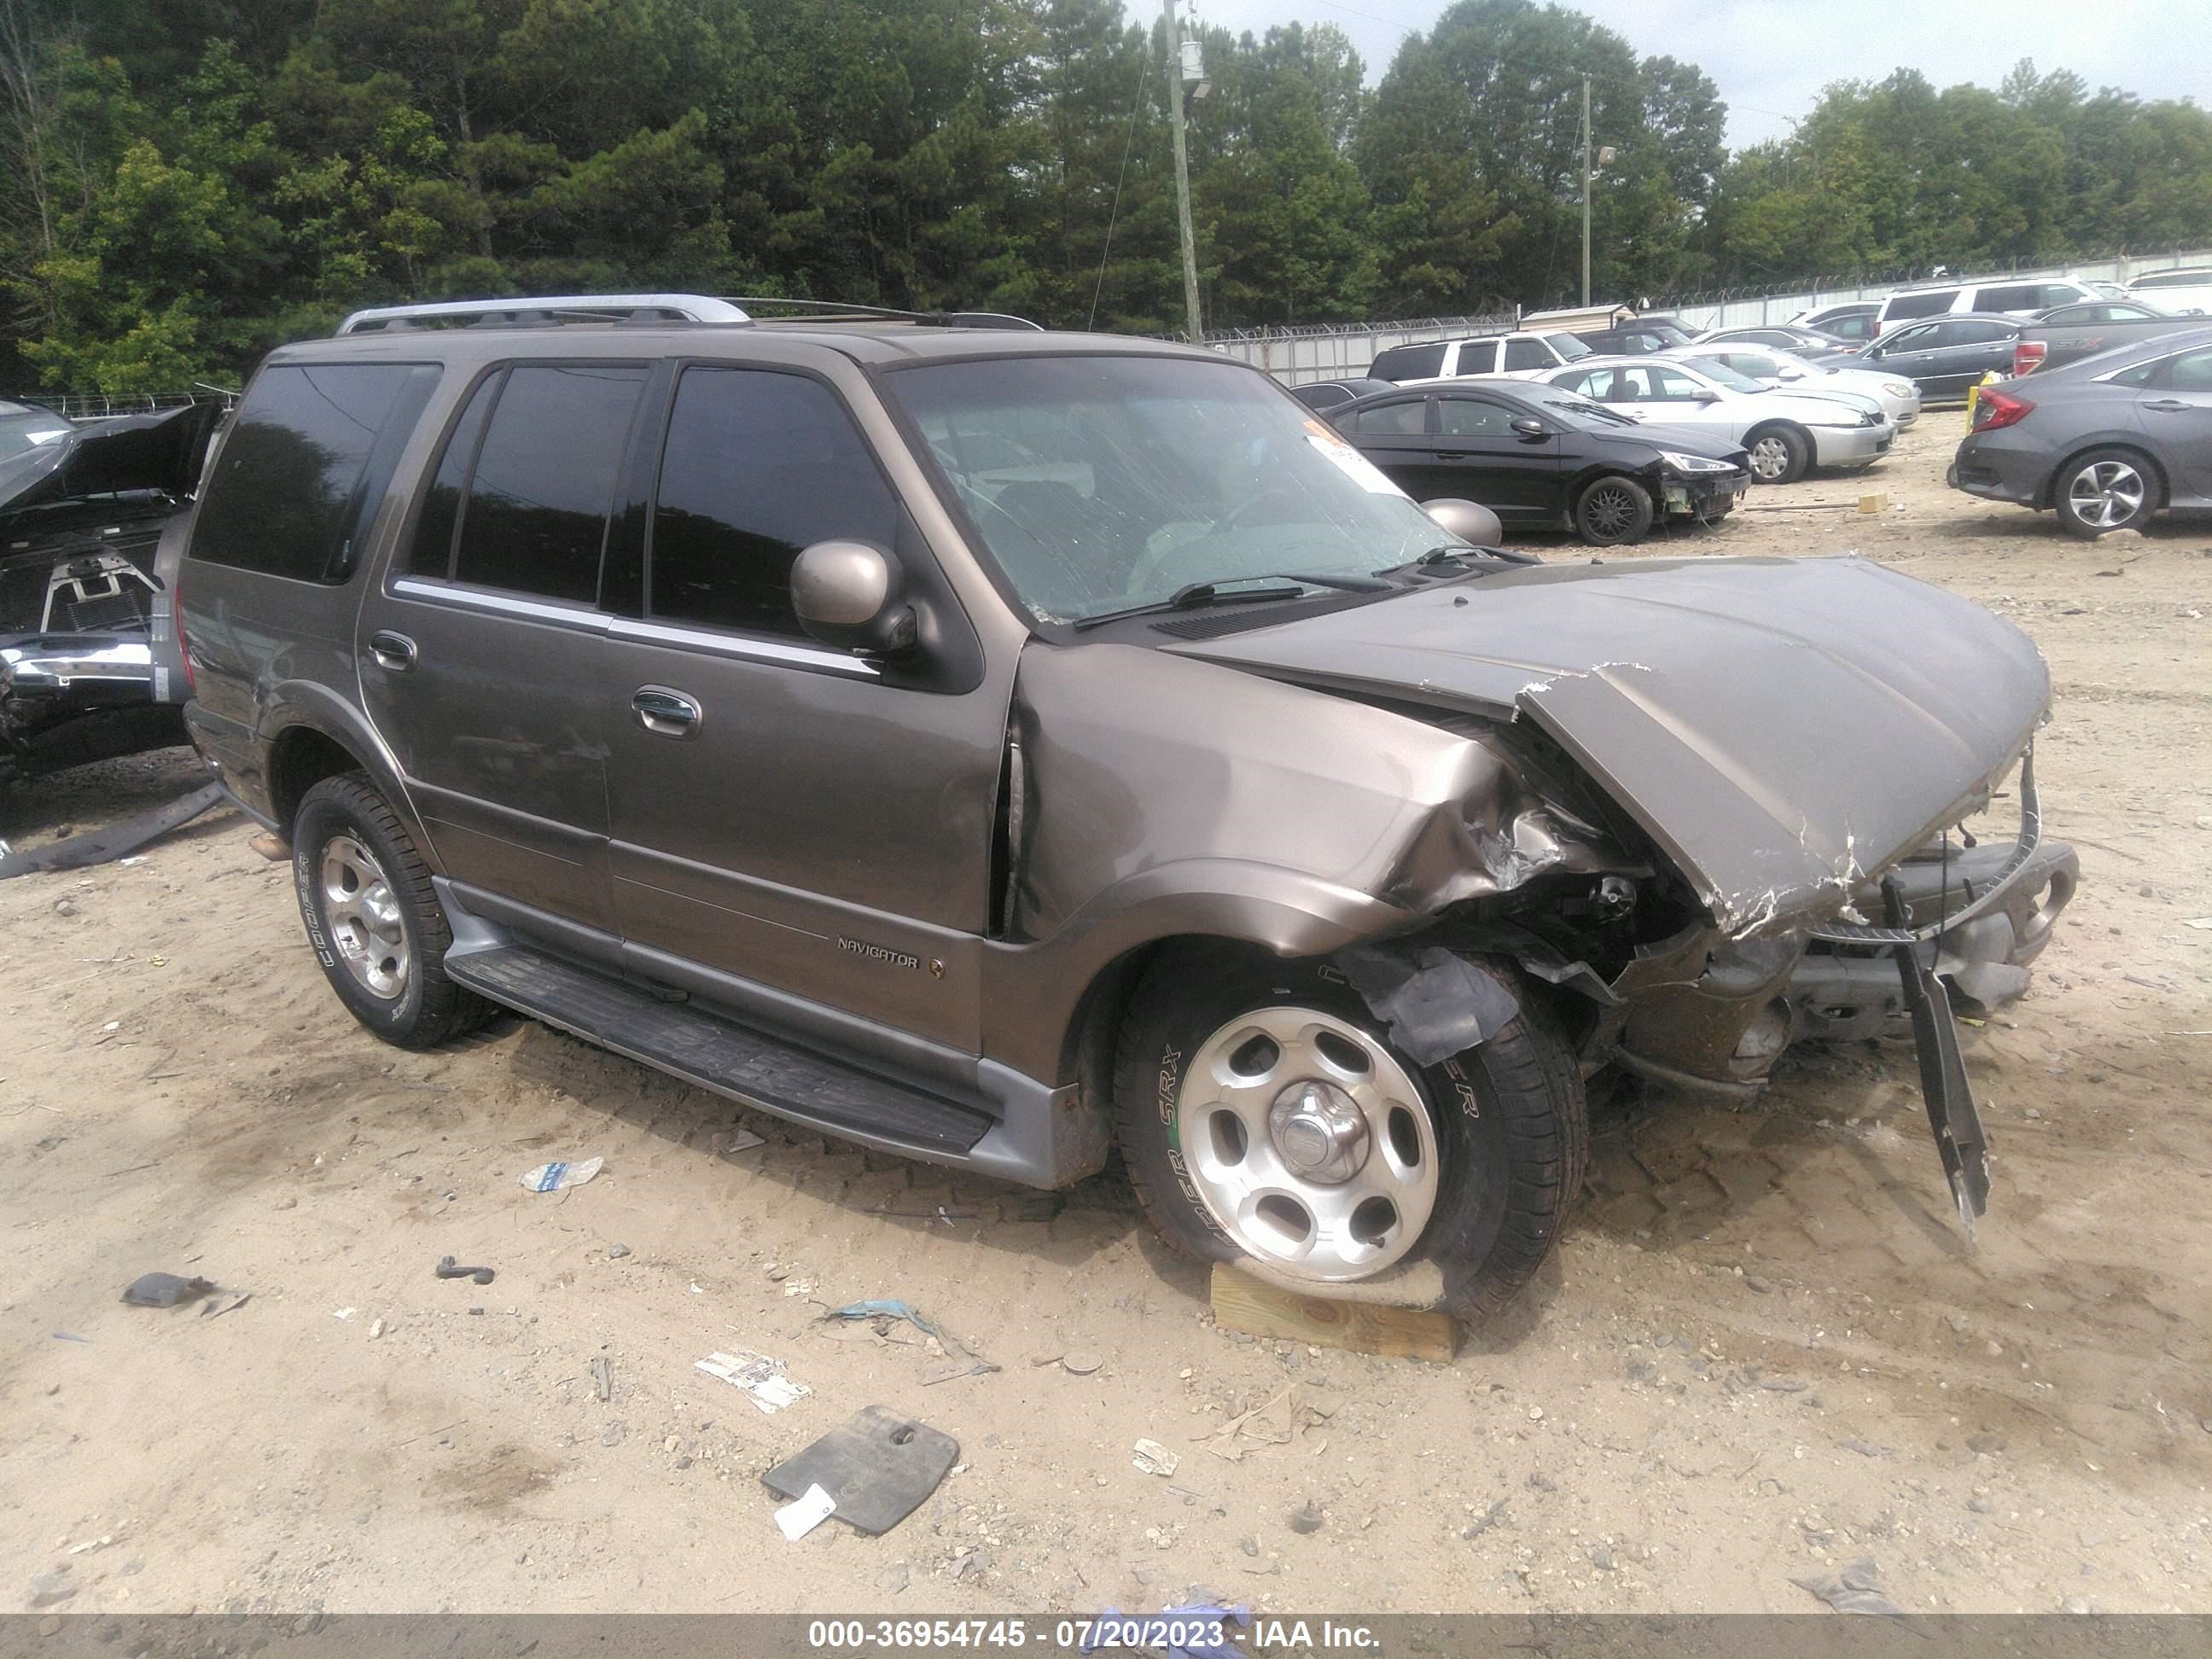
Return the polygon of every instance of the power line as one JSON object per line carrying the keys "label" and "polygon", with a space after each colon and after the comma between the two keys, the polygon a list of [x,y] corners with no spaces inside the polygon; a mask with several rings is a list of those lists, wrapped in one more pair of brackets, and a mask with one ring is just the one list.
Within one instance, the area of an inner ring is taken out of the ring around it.
{"label": "power line", "polygon": [[1118,215],[1118,206],[1133,143],[1134,123],[1149,72],[1149,52],[1150,36],[1148,31],[1140,54],[1137,86],[1125,127],[1125,145],[1112,202],[1086,330],[1095,330],[1096,317],[1110,252],[1111,239]]}

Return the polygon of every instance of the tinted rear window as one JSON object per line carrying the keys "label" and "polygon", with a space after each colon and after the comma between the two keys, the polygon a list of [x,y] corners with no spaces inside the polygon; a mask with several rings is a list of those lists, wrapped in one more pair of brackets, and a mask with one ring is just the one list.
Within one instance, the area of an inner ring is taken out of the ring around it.
{"label": "tinted rear window", "polygon": [[1446,345],[1441,342],[1425,344],[1407,345],[1389,349],[1376,356],[1368,372],[1370,378],[1397,381],[1436,376],[1442,373]]}
{"label": "tinted rear window", "polygon": [[1972,309],[1981,311],[2006,312],[2033,309],[2058,303],[2063,300],[2075,298],[2070,290],[2062,290],[2058,298],[2044,299],[2045,289],[2041,284],[2014,284],[1988,287],[1978,290]]}
{"label": "tinted rear window", "polygon": [[592,363],[522,365],[511,369],[495,403],[469,480],[453,565],[454,580],[584,605],[596,603],[608,520],[634,412],[647,374],[642,367]]}
{"label": "tinted rear window", "polygon": [[374,456],[380,476],[420,411],[437,370],[398,364],[317,364],[270,368],[257,379],[225,440],[198,512],[190,550],[193,559],[301,580],[343,580],[381,489],[382,478],[369,477]]}
{"label": "tinted rear window", "polygon": [[1951,309],[1959,291],[1954,289],[1898,295],[1887,301],[1883,308],[1883,315],[1890,322],[1936,315]]}

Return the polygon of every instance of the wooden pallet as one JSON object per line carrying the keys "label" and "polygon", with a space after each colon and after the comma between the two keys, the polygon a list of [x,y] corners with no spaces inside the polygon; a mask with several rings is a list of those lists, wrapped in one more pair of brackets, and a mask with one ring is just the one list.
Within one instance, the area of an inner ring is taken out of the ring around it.
{"label": "wooden pallet", "polygon": [[1217,1322],[1224,1328],[1255,1335],[1321,1345],[1381,1356],[1449,1363],[1455,1357],[1462,1334],[1457,1322],[1443,1313],[1343,1301],[1289,1291],[1252,1278],[1230,1266],[1216,1264],[1212,1272],[1211,1302]]}

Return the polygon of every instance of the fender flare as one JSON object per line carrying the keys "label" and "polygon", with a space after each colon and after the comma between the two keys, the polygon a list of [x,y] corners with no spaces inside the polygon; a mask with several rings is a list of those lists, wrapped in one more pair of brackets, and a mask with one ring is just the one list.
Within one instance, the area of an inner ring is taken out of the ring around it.
{"label": "fender flare", "polygon": [[[256,736],[273,803],[276,773],[275,757],[286,733],[306,729],[335,743],[354,757],[395,811],[424,860],[439,876],[447,873],[408,790],[398,761],[364,714],[327,687],[309,680],[289,680],[276,684],[264,700],[261,724]],[[291,826],[286,822],[283,831],[289,836]]]}
{"label": "fender flare", "polygon": [[1427,918],[1354,889],[1292,869],[1237,860],[1194,859],[1172,861],[1133,873],[1094,895],[1054,933],[1036,942],[987,941],[982,969],[986,1054],[1042,1080],[1057,1079],[1070,1030],[1094,981],[1133,951],[1168,939],[1198,936],[1234,939],[1285,957],[1321,957],[1344,946],[1419,927]]}

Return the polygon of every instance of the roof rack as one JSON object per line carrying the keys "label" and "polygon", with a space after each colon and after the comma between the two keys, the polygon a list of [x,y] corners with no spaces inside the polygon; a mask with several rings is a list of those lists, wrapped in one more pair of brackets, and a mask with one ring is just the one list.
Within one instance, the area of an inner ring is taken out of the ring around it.
{"label": "roof rack", "polygon": [[733,297],[730,303],[754,308],[779,307],[805,313],[813,320],[894,321],[960,329],[999,330],[1042,331],[1041,324],[1010,313],[955,311],[925,312],[848,302],[755,295]]}
{"label": "roof rack", "polygon": [[448,324],[502,327],[543,325],[584,322],[635,321],[745,324],[752,320],[744,310],[724,300],[696,295],[664,293],[515,297],[494,300],[447,301],[368,308],[352,313],[339,325],[337,334],[398,331]]}
{"label": "roof rack", "polygon": [[748,307],[793,310],[819,322],[899,322],[955,328],[1037,331],[1041,325],[1014,315],[979,312],[921,312],[843,302],[761,296],[727,299],[687,294],[653,294],[557,295],[434,302],[367,308],[349,314],[336,331],[337,335],[397,331],[453,325],[504,328],[554,326],[566,324],[622,322],[745,325],[756,320]]}

